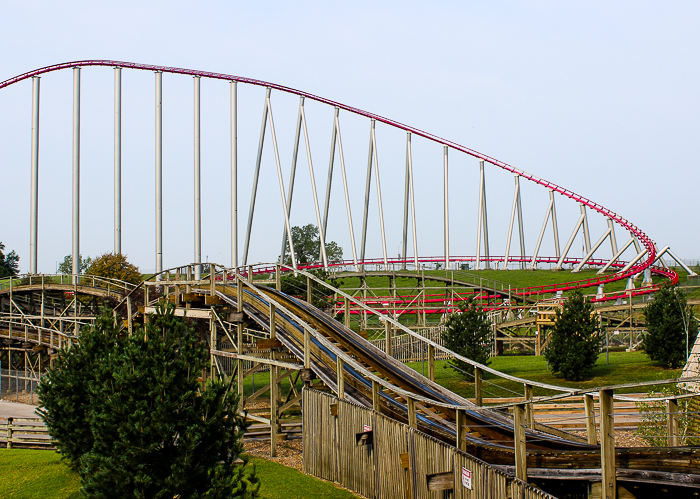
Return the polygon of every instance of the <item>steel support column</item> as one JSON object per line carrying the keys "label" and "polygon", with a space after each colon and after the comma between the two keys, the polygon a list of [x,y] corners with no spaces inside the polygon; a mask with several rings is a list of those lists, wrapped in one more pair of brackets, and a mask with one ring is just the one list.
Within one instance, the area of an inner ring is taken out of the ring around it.
{"label": "steel support column", "polygon": [[121,155],[122,151],[121,136],[121,126],[122,122],[121,115],[121,99],[122,69],[115,66],[114,95],[114,250],[115,254],[122,254],[121,201]]}
{"label": "steel support column", "polygon": [[156,204],[156,266],[157,280],[161,280],[160,274],[163,270],[162,225],[163,216],[162,215],[162,72],[155,72],[156,86],[156,114],[155,123],[156,129],[155,174]]}
{"label": "steel support column", "polygon": [[268,102],[271,92],[271,88],[267,88],[262,121],[255,169],[253,186],[247,226],[243,260],[242,264],[246,266],[248,256],[253,219],[261,164],[263,150],[268,111]]}
{"label": "steel support column", "polygon": [[38,236],[38,177],[39,173],[38,169],[39,163],[39,116],[40,94],[40,77],[32,77],[32,121],[31,144],[31,197],[30,242],[30,274],[37,274]]}
{"label": "steel support column", "polygon": [[449,203],[448,158],[448,147],[444,145],[443,152],[443,200],[444,204],[443,209],[444,220],[443,218],[444,246],[445,270],[449,269],[450,262],[449,245]]}
{"label": "steel support column", "polygon": [[195,280],[200,280],[202,271],[201,258],[201,159],[201,153],[200,98],[201,78],[195,75],[194,80],[194,236]]}
{"label": "steel support column", "polygon": [[[291,168],[287,196],[286,216],[289,218],[291,214],[292,203],[294,187],[301,131],[302,123],[302,112],[304,99],[303,95],[300,99],[293,151]],[[287,230],[285,225],[283,232],[280,254],[279,264],[283,264],[286,253],[287,241]]]}
{"label": "steel support column", "polygon": [[232,267],[237,268],[238,264],[238,203],[237,174],[237,82],[233,81],[231,84],[231,175],[231,263]]}
{"label": "steel support column", "polygon": [[80,272],[80,250],[79,246],[80,238],[79,230],[80,204],[80,76],[81,68],[78,67],[73,69],[73,133],[72,156],[72,262],[73,284],[77,283],[77,276]]}

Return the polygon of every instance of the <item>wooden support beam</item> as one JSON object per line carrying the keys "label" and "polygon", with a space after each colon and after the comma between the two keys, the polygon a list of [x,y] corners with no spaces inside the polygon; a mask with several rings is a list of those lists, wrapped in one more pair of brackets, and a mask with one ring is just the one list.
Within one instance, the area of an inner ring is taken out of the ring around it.
{"label": "wooden support beam", "polygon": [[478,407],[483,405],[483,395],[482,386],[483,372],[481,368],[475,367],[474,377],[475,395],[475,403]]}
{"label": "wooden support beam", "polygon": [[596,423],[595,418],[594,403],[593,396],[589,394],[584,394],[583,397],[586,422],[587,440],[589,444],[595,445],[597,444]]}
{"label": "wooden support beam", "polygon": [[384,321],[385,327],[385,353],[389,356],[393,356],[392,341],[392,324],[387,320]]}
{"label": "wooden support beam", "polygon": [[[525,404],[525,421],[529,429],[534,427],[534,415],[533,406],[532,402]],[[526,400],[532,399],[533,395],[533,389],[532,385],[525,383],[524,386],[524,396]]]}
{"label": "wooden support beam", "polygon": [[344,297],[344,325],[349,328],[350,328],[350,305],[349,301],[347,297]]}
{"label": "wooden support beam", "polygon": [[282,288],[281,281],[281,268],[279,264],[276,265],[275,278],[276,290],[280,292]]}
{"label": "wooden support beam", "polygon": [[408,412],[408,423],[412,428],[416,429],[418,428],[417,421],[417,415],[415,405],[415,401],[410,398],[407,400]]}
{"label": "wooden support beam", "polygon": [[601,445],[601,464],[602,474],[601,499],[617,499],[614,435],[615,437],[614,421],[613,390],[601,390],[599,393],[600,409]]}
{"label": "wooden support beam", "polygon": [[337,367],[336,371],[337,379],[337,395],[340,400],[344,400],[344,364],[342,358],[339,356],[337,356]]}
{"label": "wooden support beam", "polygon": [[428,372],[429,376],[428,376],[431,381],[435,381],[435,350],[433,345],[428,345]]}
{"label": "wooden support beam", "polygon": [[666,401],[667,407],[667,446],[672,447],[680,445],[678,434],[678,399],[670,399]]}
{"label": "wooden support beam", "polygon": [[310,277],[307,276],[307,284],[306,301],[311,304],[313,299],[313,282]]}
{"label": "wooden support beam", "polygon": [[466,451],[465,429],[466,421],[466,415],[463,410],[457,409],[456,412],[456,446],[458,449]]}
{"label": "wooden support beam", "polygon": [[518,404],[514,406],[513,420],[514,430],[515,459],[516,477],[521,480],[527,481],[527,462],[526,445],[525,422],[525,404]]}
{"label": "wooden support beam", "polygon": [[380,403],[381,399],[381,387],[379,383],[373,380],[372,381],[372,400],[373,410],[381,413],[381,407]]}

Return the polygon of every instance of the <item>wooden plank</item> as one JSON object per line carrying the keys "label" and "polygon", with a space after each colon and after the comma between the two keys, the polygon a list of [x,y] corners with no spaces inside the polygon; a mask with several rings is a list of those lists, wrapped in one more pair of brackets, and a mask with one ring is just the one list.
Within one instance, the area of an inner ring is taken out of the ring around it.
{"label": "wooden plank", "polygon": [[282,344],[279,340],[275,339],[259,339],[256,343],[255,348],[258,350],[269,350],[273,349],[282,348]]}
{"label": "wooden plank", "polygon": [[400,454],[401,465],[402,469],[409,469],[410,465],[410,456],[408,452],[406,452]]}
{"label": "wooden plank", "polygon": [[452,471],[438,473],[426,475],[427,487],[428,491],[454,490],[454,475]]}

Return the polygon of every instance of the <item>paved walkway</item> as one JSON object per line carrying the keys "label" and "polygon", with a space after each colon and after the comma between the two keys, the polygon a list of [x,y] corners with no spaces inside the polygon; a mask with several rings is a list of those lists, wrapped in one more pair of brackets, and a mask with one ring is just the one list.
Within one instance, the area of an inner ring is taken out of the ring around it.
{"label": "paved walkway", "polygon": [[40,417],[35,412],[37,406],[26,404],[3,401],[0,401],[0,419],[5,419],[9,417],[18,418],[29,418]]}

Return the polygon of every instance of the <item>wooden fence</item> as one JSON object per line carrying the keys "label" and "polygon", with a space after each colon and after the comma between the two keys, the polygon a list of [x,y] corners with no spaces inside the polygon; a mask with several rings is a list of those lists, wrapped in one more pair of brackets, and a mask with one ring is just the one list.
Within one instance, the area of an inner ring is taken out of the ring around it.
{"label": "wooden fence", "polygon": [[370,499],[442,499],[448,490],[452,499],[502,499],[509,497],[528,499],[555,499],[551,495],[506,474],[490,465],[411,427],[364,407],[338,400],[335,396],[314,390],[304,389],[303,406],[303,419],[304,469],[306,473],[337,483]]}
{"label": "wooden fence", "polygon": [[[392,356],[402,362],[419,362],[428,360],[428,345],[419,338],[406,334],[402,334],[391,337]],[[417,331],[426,338],[440,345],[444,346],[444,341],[441,336],[444,326],[438,326],[433,328]],[[369,341],[374,345],[383,351],[386,351],[386,341],[385,337]],[[449,354],[440,350],[436,350],[433,357],[437,360],[443,360],[453,358]]]}
{"label": "wooden fence", "polygon": [[53,445],[47,429],[42,420],[38,418],[8,418],[6,419],[0,419],[0,447],[4,447],[8,449],[17,448],[52,449]]}

